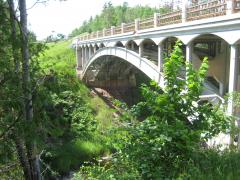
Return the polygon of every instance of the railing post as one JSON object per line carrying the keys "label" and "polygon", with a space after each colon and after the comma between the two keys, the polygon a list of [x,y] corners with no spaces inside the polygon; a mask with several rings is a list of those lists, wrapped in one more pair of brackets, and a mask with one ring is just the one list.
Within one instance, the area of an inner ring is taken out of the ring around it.
{"label": "railing post", "polygon": [[125,23],[121,23],[121,33],[123,34],[125,31]]}
{"label": "railing post", "polygon": [[158,13],[154,13],[154,28],[158,27],[158,18],[160,14]]}
{"label": "railing post", "polygon": [[187,20],[187,9],[188,3],[187,5],[188,1],[189,0],[182,0],[182,23],[185,23]]}
{"label": "railing post", "polygon": [[103,31],[102,35],[103,33],[103,37],[106,36],[106,28],[104,28]]}
{"label": "railing post", "polygon": [[226,1],[227,7],[226,14],[229,15],[233,14],[234,12],[234,0],[228,0]]}
{"label": "railing post", "polygon": [[135,20],[135,31],[138,31],[140,27],[140,19],[138,18],[136,19]]}
{"label": "railing post", "polygon": [[115,33],[115,26],[111,26],[111,35],[114,35]]}
{"label": "railing post", "polygon": [[96,35],[98,39],[99,37],[99,31],[97,31],[97,35]]}

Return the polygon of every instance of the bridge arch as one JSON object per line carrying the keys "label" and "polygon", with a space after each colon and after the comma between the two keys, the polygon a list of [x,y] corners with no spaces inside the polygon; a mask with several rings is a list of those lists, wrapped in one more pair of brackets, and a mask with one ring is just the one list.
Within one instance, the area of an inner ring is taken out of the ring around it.
{"label": "bridge arch", "polygon": [[158,45],[150,38],[145,38],[147,39],[143,39],[139,45],[139,46],[142,50],[141,51],[141,56],[144,57],[152,62],[157,65],[158,63]]}
{"label": "bridge arch", "polygon": [[116,41],[114,45],[114,47],[124,47],[124,44],[120,41]]}
{"label": "bridge arch", "polygon": [[155,82],[159,82],[160,86],[163,87],[163,80],[162,75],[158,70],[157,66],[153,63],[147,59],[145,58],[140,57],[139,54],[125,48],[119,47],[105,47],[100,49],[90,58],[90,59],[86,64],[84,68],[83,67],[82,77],[84,80],[87,71],[94,62],[98,60],[102,57],[106,56],[110,56],[117,57],[125,61],[126,61],[137,68],[139,70],[142,72],[151,79],[157,81]]}
{"label": "bridge arch", "polygon": [[137,53],[139,52],[139,46],[137,44],[134,40],[130,40],[128,41],[127,41],[125,45],[126,49],[132,50],[133,51]]}
{"label": "bridge arch", "polygon": [[191,40],[192,52],[192,62],[194,69],[199,69],[200,66],[204,57],[208,57],[209,68],[207,74],[206,81],[208,84],[211,83],[211,88],[215,90],[214,91],[219,93],[220,95],[224,95],[227,91],[228,86],[230,59],[230,46],[229,41],[226,41],[223,37],[216,33],[205,33],[197,36],[193,39]]}

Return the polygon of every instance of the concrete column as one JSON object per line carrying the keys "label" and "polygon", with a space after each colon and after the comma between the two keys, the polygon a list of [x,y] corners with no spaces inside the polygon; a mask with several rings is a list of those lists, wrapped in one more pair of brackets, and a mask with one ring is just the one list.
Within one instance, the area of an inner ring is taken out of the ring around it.
{"label": "concrete column", "polygon": [[88,58],[88,49],[87,48],[89,47],[85,46],[85,50],[84,63],[83,65],[85,66],[86,63]]}
{"label": "concrete column", "polygon": [[158,13],[154,13],[154,27],[158,27],[158,18],[160,14]]}
{"label": "concrete column", "polygon": [[234,0],[227,0],[226,2],[227,6],[226,13],[228,15],[230,15],[234,13]]}
{"label": "concrete column", "polygon": [[125,23],[121,23],[121,33],[124,33],[125,31]]}
{"label": "concrete column", "polygon": [[143,55],[143,47],[144,49],[143,44],[142,42],[139,46],[139,56],[142,57]]}
{"label": "concrete column", "polygon": [[140,19],[138,18],[139,19],[135,19],[135,31],[138,31],[140,27]]}
{"label": "concrete column", "polygon": [[186,62],[191,63],[192,63],[192,57],[193,49],[193,45],[191,42],[187,44],[186,47]]}
{"label": "concrete column", "polygon": [[85,56],[84,63],[85,65],[88,60],[88,46],[85,46]]}
{"label": "concrete column", "polygon": [[82,52],[81,47],[76,47],[76,57],[77,69],[81,69],[82,67]]}
{"label": "concrete column", "polygon": [[161,42],[158,46],[158,71],[162,72],[163,70],[163,59],[164,61],[163,54],[163,45]]}
{"label": "concrete column", "polygon": [[[237,82],[237,46],[235,45],[231,45],[230,54],[230,62],[229,79],[229,86],[228,90],[230,94],[236,90]],[[231,98],[228,102],[228,112],[231,116],[234,112],[233,105],[233,102]]]}
{"label": "concrete column", "polygon": [[187,5],[188,1],[189,0],[182,0],[182,23],[185,23],[187,20],[187,7],[188,3]]}
{"label": "concrete column", "polygon": [[93,51],[95,51],[93,53],[95,54],[97,50],[97,46],[95,44],[94,47]]}
{"label": "concrete column", "polygon": [[219,93],[222,97],[224,95],[225,87],[224,88],[224,83],[220,82],[219,83]]}
{"label": "concrete column", "polygon": [[81,50],[82,48],[82,59],[81,57],[82,64],[82,68],[84,66],[85,52],[84,46],[82,46]]}
{"label": "concrete column", "polygon": [[114,35],[115,33],[115,26],[111,26],[111,35]]}
{"label": "concrete column", "polygon": [[89,53],[88,51],[89,55],[88,59],[90,59],[92,55],[92,46],[90,44],[89,49]]}

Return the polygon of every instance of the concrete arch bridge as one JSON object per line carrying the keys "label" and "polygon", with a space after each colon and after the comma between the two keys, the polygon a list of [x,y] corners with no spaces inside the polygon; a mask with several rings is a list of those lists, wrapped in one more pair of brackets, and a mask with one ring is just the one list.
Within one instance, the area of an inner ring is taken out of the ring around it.
{"label": "concrete arch bridge", "polygon": [[[169,55],[175,43],[178,39],[182,41],[183,45],[183,50],[186,60],[192,63],[194,68],[198,69],[201,63],[202,57],[208,56],[210,67],[207,76],[204,93],[201,98],[212,101],[219,101],[227,93],[240,90],[239,56],[240,48],[240,0],[215,0],[200,2],[191,2],[183,0],[177,8],[166,14],[160,14],[156,13],[151,17],[147,19],[137,19],[131,23],[123,23],[118,27],[113,27],[99,31],[81,35],[73,41],[73,45],[76,49],[77,63],[77,69],[79,74],[85,81],[88,85],[99,87],[113,87],[117,88],[126,87],[135,87],[140,73],[144,74],[150,79],[157,81],[160,86],[164,87],[164,80],[162,74],[162,70],[164,62],[164,55]],[[233,105],[230,101],[228,107],[229,113],[233,113]],[[185,73],[183,68],[182,78],[184,79]]]}

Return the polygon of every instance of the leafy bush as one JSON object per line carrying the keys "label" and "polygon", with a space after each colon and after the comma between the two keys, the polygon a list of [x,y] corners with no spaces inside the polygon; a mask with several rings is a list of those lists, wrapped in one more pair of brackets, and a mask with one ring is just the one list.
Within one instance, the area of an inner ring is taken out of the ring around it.
{"label": "leafy bush", "polygon": [[[124,117],[126,122],[122,128],[117,131],[115,136],[119,138],[113,142],[118,151],[116,162],[112,164],[109,168],[95,166],[91,169],[87,169],[87,175],[97,177],[95,174],[102,173],[103,168],[108,172],[113,173],[109,177],[115,177],[112,179],[121,179],[125,172],[117,171],[121,166],[121,162],[127,162],[126,166],[129,167],[128,175],[137,174],[136,179],[144,179],[187,178],[193,175],[186,170],[193,165],[198,163],[198,159],[194,159],[198,155],[203,143],[208,139],[222,132],[225,132],[229,127],[229,120],[220,109],[214,107],[208,103],[201,103],[199,97],[202,91],[204,79],[208,68],[207,59],[204,59],[199,71],[195,71],[190,64],[185,63],[180,46],[182,45],[178,41],[173,52],[164,65],[164,71],[165,87],[162,91],[159,86],[153,81],[150,86],[142,85],[142,93],[144,100],[133,108],[127,111]],[[185,80],[178,78],[181,71],[181,67],[185,64],[187,76]],[[140,119],[143,121],[137,121],[134,119]],[[200,170],[203,167],[199,166]]]}

